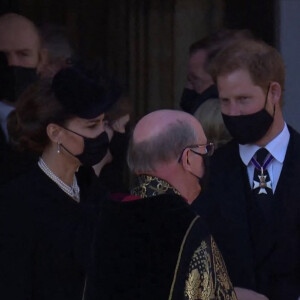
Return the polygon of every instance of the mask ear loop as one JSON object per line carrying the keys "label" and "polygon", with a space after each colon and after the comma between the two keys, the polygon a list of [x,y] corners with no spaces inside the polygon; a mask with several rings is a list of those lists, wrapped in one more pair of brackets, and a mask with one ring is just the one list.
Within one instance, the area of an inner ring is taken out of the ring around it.
{"label": "mask ear loop", "polygon": [[265,100],[264,108],[265,110],[266,106],[268,98],[270,87],[271,85],[271,81],[268,85],[268,87]]}
{"label": "mask ear loop", "polygon": [[61,125],[60,125],[62,128],[77,135],[84,138],[86,137],[76,132]]}
{"label": "mask ear loop", "polygon": [[[265,110],[267,102],[270,88],[271,86],[271,82],[269,82],[267,91],[266,96],[264,108]],[[273,109],[273,113],[272,117],[274,118],[276,108],[274,103]]]}
{"label": "mask ear loop", "polygon": [[[62,143],[58,142],[57,143],[57,154],[60,154],[61,152],[61,148],[62,148],[74,157],[77,158],[74,154],[65,147]],[[64,129],[77,135],[83,138],[84,139],[85,137],[65,127],[61,125],[58,126],[60,126]]]}

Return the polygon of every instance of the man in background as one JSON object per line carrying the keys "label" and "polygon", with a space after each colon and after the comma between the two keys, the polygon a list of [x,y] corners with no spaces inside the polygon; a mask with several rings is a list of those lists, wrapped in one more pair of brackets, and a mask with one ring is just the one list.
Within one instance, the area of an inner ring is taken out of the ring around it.
{"label": "man in background", "polygon": [[67,67],[74,63],[73,59],[74,53],[73,49],[67,35],[66,29],[62,26],[56,24],[46,23],[40,29],[42,40],[42,47],[46,50],[47,56],[47,61],[42,67],[40,71],[40,76],[43,78],[52,78],[56,73],[62,69]]}
{"label": "man in background", "polygon": [[0,184],[8,181],[28,168],[33,159],[28,155],[18,153],[12,149],[9,139],[7,124],[7,119],[9,115],[14,109],[16,101],[22,92],[32,83],[38,79],[38,75],[43,66],[46,61],[46,51],[42,47],[39,33],[35,25],[30,20],[23,16],[13,13],[9,13],[0,16]]}
{"label": "man in background", "polygon": [[6,123],[6,119],[10,111],[14,109],[14,105],[20,95],[29,84],[35,81],[40,70],[45,62],[45,50],[41,48],[41,42],[38,30],[34,24],[28,19],[23,16],[11,13],[0,16],[0,53],[1,57],[0,74],[0,82],[1,86],[0,91],[0,99],[1,129],[7,142],[8,138]]}
{"label": "man in background", "polygon": [[209,72],[209,66],[217,54],[222,50],[236,42],[242,39],[246,39],[253,38],[251,32],[247,30],[232,30],[224,29],[214,33],[195,42],[190,46],[189,51],[187,82],[182,95],[180,105],[183,110],[189,113],[194,114],[201,104],[202,104],[209,99],[213,99],[218,98],[218,90]]}

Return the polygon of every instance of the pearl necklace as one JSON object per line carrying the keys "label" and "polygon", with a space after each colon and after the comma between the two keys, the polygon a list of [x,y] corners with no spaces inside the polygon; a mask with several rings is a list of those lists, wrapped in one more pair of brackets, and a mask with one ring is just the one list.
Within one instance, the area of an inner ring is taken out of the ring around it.
{"label": "pearl necklace", "polygon": [[38,165],[44,173],[60,187],[63,191],[77,202],[81,201],[80,200],[80,190],[78,185],[77,182],[76,176],[74,176],[74,178],[72,186],[70,186],[66,184],[57,176],[52,172],[41,157],[40,156],[38,163]]}

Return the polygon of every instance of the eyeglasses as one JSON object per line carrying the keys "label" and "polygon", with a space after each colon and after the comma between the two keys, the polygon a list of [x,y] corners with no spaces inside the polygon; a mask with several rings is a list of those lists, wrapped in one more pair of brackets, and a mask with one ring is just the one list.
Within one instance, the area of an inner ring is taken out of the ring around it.
{"label": "eyeglasses", "polygon": [[[214,152],[214,145],[213,143],[210,143],[206,144],[197,144],[186,146],[182,151],[179,157],[178,162],[180,162],[182,158],[183,152],[187,149],[189,149],[194,153],[198,155],[203,157],[208,156],[212,156],[212,155]],[[192,150],[197,148],[205,148],[205,153],[201,153],[194,150]]]}

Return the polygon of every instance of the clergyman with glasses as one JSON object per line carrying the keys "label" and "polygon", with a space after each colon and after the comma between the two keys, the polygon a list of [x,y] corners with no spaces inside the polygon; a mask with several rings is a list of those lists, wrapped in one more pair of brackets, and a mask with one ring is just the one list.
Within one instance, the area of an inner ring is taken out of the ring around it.
{"label": "clergyman with glasses", "polygon": [[128,162],[131,171],[139,177],[139,185],[122,202],[108,202],[103,209],[97,227],[90,273],[87,282],[85,299],[189,299],[237,299],[229,278],[221,255],[213,239],[202,220],[189,206],[201,191],[201,183],[205,170],[203,157],[213,155],[214,145],[208,142],[201,126],[195,117],[185,112],[172,110],[158,110],[143,117],[136,125],[129,145]]}

